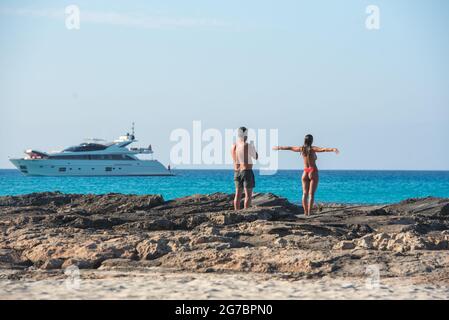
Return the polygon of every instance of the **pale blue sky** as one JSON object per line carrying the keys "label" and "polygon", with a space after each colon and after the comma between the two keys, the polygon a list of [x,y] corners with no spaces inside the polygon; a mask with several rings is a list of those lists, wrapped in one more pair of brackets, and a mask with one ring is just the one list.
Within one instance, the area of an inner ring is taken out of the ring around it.
{"label": "pale blue sky", "polygon": [[[25,148],[50,150],[78,143],[85,137],[115,138],[128,130],[132,121],[136,122],[138,139],[144,144],[151,143],[162,163],[168,164],[171,145],[169,134],[175,128],[191,129],[193,120],[202,120],[204,127],[222,129],[244,125],[255,128],[278,128],[280,143],[284,145],[301,145],[304,134],[313,133],[317,145],[341,148],[340,156],[323,155],[318,163],[322,169],[432,169],[449,170],[449,36],[449,2],[445,0],[413,1],[398,0],[392,1],[363,0],[265,1],[258,0],[196,1],[75,1],[0,1],[0,168],[9,168],[8,156],[20,156]],[[72,32],[65,28],[63,9],[71,3],[81,8],[81,30]],[[380,7],[381,30],[371,32],[365,28],[365,7],[371,3]],[[284,153],[280,157],[281,168],[300,168],[297,155]]]}

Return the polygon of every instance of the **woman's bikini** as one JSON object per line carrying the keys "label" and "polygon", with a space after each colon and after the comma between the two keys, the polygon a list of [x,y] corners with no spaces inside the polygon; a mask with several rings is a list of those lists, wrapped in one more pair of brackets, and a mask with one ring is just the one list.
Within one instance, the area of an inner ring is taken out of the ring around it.
{"label": "woman's bikini", "polygon": [[[315,171],[318,172],[318,168],[316,167],[305,167],[304,170],[305,173],[309,174],[315,172]],[[314,154],[315,160],[317,160],[317,156],[315,152]]]}

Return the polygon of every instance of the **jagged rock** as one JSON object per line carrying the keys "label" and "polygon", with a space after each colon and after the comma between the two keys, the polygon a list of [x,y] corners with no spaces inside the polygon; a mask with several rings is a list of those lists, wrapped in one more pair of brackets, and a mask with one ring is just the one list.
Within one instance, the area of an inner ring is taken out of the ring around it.
{"label": "jagged rock", "polygon": [[95,265],[94,261],[88,260],[83,260],[72,258],[68,258],[70,259],[65,260],[61,267],[61,268],[65,269],[71,267],[71,266],[75,266],[80,269],[91,269],[95,267]]}
{"label": "jagged rock", "polygon": [[142,196],[117,194],[95,195],[63,194],[59,192],[46,192],[44,193],[36,193],[20,196],[12,196],[0,197],[0,207],[6,207],[10,206],[21,207],[41,207],[45,206],[52,207],[58,207],[60,211],[69,211],[69,209],[73,209],[77,210],[84,209],[84,212],[95,213],[102,213],[114,211],[127,212],[133,212],[137,210],[148,210],[159,205],[163,204],[164,201],[161,195],[154,195]]}
{"label": "jagged rock", "polygon": [[41,269],[47,270],[60,269],[64,262],[64,260],[60,259],[48,259],[41,265]]}
{"label": "jagged rock", "polygon": [[396,204],[391,205],[386,207],[385,210],[392,212],[396,214],[405,215],[436,216],[447,216],[449,209],[449,199],[445,198],[438,198],[429,197],[423,198],[408,199]]}
{"label": "jagged rock", "polygon": [[355,248],[355,244],[351,241],[340,241],[336,246],[335,244],[334,249],[341,250],[348,250],[353,249]]}
{"label": "jagged rock", "polygon": [[150,239],[152,240],[145,240],[138,244],[136,248],[140,258],[147,260],[151,260],[156,259],[170,252],[172,250],[168,245],[168,239],[160,239],[156,240]]}
{"label": "jagged rock", "polygon": [[368,213],[368,216],[380,216],[389,215],[390,213],[386,211],[386,210],[382,208],[378,208],[373,210]]}
{"label": "jagged rock", "polygon": [[286,198],[282,198],[275,195],[271,193],[255,193],[252,202],[253,205],[259,207],[280,207],[291,212],[295,214],[303,214],[304,212],[302,208],[294,205],[289,202]]}
{"label": "jagged rock", "polygon": [[0,263],[7,264],[20,264],[24,262],[19,252],[15,250],[11,249],[9,249],[3,248],[5,249],[0,249]]}
{"label": "jagged rock", "polygon": [[366,249],[373,249],[374,247],[374,240],[373,235],[369,234],[369,235],[364,236],[356,241],[356,245],[361,248]]}
{"label": "jagged rock", "polygon": [[441,208],[440,213],[443,216],[449,216],[449,203],[445,205]]}
{"label": "jagged rock", "polygon": [[14,206],[16,207],[41,206],[48,206],[52,204],[58,206],[63,205],[69,203],[74,199],[82,197],[81,195],[66,195],[59,192],[46,192],[42,193],[33,193],[25,195],[17,196],[8,196],[0,197],[0,207]]}
{"label": "jagged rock", "polygon": [[409,231],[395,234],[388,234],[384,233],[372,234],[363,237],[352,242],[356,246],[364,249],[387,250],[400,252],[418,250],[447,250],[449,237],[441,235],[438,238],[422,236],[418,234]]}

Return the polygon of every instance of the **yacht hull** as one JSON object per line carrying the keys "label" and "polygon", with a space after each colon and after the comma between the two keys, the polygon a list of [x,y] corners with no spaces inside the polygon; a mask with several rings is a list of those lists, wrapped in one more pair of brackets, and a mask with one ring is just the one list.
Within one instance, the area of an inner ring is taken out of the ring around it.
{"label": "yacht hull", "polygon": [[168,170],[157,160],[139,160],[131,161],[109,160],[70,160],[36,159],[10,159],[11,163],[25,176],[172,176],[173,174]]}

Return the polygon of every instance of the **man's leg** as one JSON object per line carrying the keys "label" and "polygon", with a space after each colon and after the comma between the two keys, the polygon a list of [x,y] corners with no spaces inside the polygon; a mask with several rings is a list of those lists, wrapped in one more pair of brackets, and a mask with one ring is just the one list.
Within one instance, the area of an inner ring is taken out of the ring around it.
{"label": "man's leg", "polygon": [[234,210],[239,210],[240,208],[242,192],[242,189],[237,187],[236,188],[235,192],[234,205]]}
{"label": "man's leg", "polygon": [[252,193],[253,189],[251,188],[245,187],[244,189],[245,193],[244,206],[245,209],[249,208],[251,205]]}
{"label": "man's leg", "polygon": [[241,207],[241,200],[243,188],[243,184],[240,173],[239,171],[234,171],[234,177],[235,189],[234,206],[234,210],[239,210]]}
{"label": "man's leg", "polygon": [[252,170],[246,170],[244,176],[244,186],[245,194],[244,207],[245,209],[250,207],[251,205],[252,195],[253,189],[255,186],[255,179],[254,174]]}

